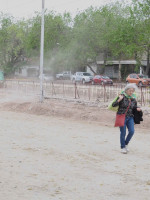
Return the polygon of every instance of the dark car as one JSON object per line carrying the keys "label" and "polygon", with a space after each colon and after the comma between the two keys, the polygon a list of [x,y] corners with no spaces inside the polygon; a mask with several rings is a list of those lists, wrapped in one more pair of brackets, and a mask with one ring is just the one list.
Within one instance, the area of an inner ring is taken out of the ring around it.
{"label": "dark car", "polygon": [[94,77],[92,81],[93,86],[94,84],[98,84],[105,85],[106,84],[113,85],[113,80],[108,77],[108,76],[97,75],[95,76]]}
{"label": "dark car", "polygon": [[135,83],[139,86],[146,86],[150,85],[150,77],[149,79],[146,75],[138,74],[132,73],[134,74],[129,74],[127,78],[126,77],[126,82],[129,83]]}

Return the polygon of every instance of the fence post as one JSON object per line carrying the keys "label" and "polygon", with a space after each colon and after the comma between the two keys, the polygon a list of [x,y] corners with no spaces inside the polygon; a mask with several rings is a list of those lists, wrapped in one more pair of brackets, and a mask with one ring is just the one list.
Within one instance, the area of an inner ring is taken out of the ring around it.
{"label": "fence post", "polygon": [[142,87],[141,85],[141,107],[142,105],[142,101],[145,105],[144,101],[144,97]]}
{"label": "fence post", "polygon": [[91,97],[90,91],[90,87],[88,87],[88,92],[89,100],[90,102],[90,95]]}
{"label": "fence post", "polygon": [[63,99],[65,97],[65,93],[64,86],[64,81],[63,83]]}
{"label": "fence post", "polygon": [[77,94],[79,99],[79,95],[77,87],[76,82],[74,83],[75,89],[75,100],[77,98],[76,96]]}
{"label": "fence post", "polygon": [[56,94],[55,89],[52,81],[52,97],[54,93],[55,96]]}
{"label": "fence post", "polygon": [[106,100],[106,88],[104,83],[103,87],[104,85],[104,103]]}
{"label": "fence post", "polygon": [[75,89],[75,100],[76,98],[76,82],[74,83]]}

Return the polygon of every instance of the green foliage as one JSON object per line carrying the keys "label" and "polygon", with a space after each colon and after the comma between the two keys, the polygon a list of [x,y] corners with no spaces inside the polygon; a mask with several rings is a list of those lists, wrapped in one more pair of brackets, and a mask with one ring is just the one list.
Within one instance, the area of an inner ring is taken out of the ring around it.
{"label": "green foliage", "polygon": [[5,73],[9,73],[14,72],[15,68],[14,67],[18,62],[22,62],[24,52],[24,48],[25,36],[24,24],[19,22],[14,22],[12,17],[8,16],[2,14],[0,17],[0,22],[1,26],[0,33],[0,65],[2,69],[3,69]]}
{"label": "green foliage", "polygon": [[[104,53],[104,61],[115,59],[137,59],[138,65],[135,70],[139,70],[140,61],[144,53],[146,52],[148,64],[147,70],[149,69],[150,39],[150,0],[132,0],[132,4],[128,5],[121,3],[108,4],[99,8],[95,8],[91,7],[84,11],[78,13],[73,20],[69,12],[62,15],[57,14],[51,11],[46,11],[45,14],[44,49],[44,67],[50,69],[55,73],[66,69],[74,71],[79,70],[85,70],[85,67],[96,61],[96,57],[101,53]],[[11,16],[0,14],[0,66],[7,74],[15,72],[16,67],[20,67],[23,62],[31,60],[37,60],[39,63],[41,28],[41,14],[36,12],[34,17],[30,19],[17,21]],[[126,69],[122,69],[122,75],[127,73]]]}

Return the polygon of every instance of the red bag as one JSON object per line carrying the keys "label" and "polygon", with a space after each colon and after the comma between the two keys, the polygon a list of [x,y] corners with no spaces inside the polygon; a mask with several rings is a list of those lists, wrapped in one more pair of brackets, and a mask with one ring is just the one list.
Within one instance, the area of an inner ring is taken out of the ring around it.
{"label": "red bag", "polygon": [[125,114],[116,114],[115,126],[114,124],[115,127],[120,127],[124,126],[125,120]]}
{"label": "red bag", "polygon": [[125,117],[128,110],[131,104],[131,100],[129,100],[129,104],[127,108],[125,113],[123,114],[116,114],[116,115],[115,125],[113,126],[118,127],[123,127],[125,122]]}

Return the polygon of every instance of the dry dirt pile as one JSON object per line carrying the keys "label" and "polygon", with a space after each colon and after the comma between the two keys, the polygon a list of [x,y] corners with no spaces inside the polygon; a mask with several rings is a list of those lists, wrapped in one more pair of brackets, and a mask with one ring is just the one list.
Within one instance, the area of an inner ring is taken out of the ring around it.
{"label": "dry dirt pile", "polygon": [[[38,115],[52,116],[56,116],[61,117],[77,120],[80,120],[92,122],[92,121],[97,122],[103,125],[108,125],[113,126],[114,124],[115,116],[115,112],[111,111],[107,109],[108,103],[99,102],[94,104],[94,103],[81,102],[77,100],[75,101],[71,100],[57,99],[47,99],[42,103],[41,103],[37,100],[38,101],[33,100],[27,101],[19,101],[13,100],[1,103],[0,109],[3,110],[27,113]],[[143,107],[144,114],[143,119],[144,117],[144,121],[139,125],[135,125],[139,128],[143,128],[150,129],[150,125],[149,120],[150,115],[149,108],[145,108]]]}

